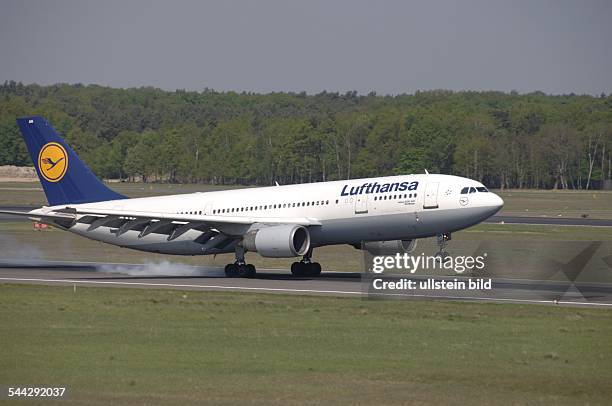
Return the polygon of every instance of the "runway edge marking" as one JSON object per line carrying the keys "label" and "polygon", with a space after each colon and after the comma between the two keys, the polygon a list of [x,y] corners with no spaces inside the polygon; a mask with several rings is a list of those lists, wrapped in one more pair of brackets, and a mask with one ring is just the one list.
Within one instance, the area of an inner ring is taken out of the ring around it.
{"label": "runway edge marking", "polygon": [[[45,282],[66,284],[67,283],[87,285],[97,285],[139,286],[158,287],[197,288],[220,289],[243,291],[261,291],[282,292],[305,293],[328,293],[358,295],[364,294],[360,291],[348,291],[326,290],[275,288],[253,287],[226,286],[218,285],[202,285],[180,284],[132,282],[106,281],[88,281],[65,279],[20,278],[0,277],[0,281],[27,282]],[[404,296],[426,298],[433,298],[445,300],[478,300],[494,302],[529,303],[578,305],[585,306],[596,306],[607,307],[612,306],[612,303],[575,302],[571,301],[561,301],[518,299],[497,298],[462,296],[448,296],[442,297],[438,296],[418,295],[391,294],[387,293],[376,293],[373,295],[386,296]]]}

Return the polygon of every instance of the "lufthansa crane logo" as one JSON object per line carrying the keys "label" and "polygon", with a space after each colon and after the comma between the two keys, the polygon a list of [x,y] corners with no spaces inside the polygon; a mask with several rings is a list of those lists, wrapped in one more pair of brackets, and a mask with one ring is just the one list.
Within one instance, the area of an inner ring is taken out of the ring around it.
{"label": "lufthansa crane logo", "polygon": [[41,174],[48,182],[59,182],[64,176],[68,167],[68,156],[64,147],[56,142],[51,142],[44,145],[39,154],[38,161],[38,167]]}

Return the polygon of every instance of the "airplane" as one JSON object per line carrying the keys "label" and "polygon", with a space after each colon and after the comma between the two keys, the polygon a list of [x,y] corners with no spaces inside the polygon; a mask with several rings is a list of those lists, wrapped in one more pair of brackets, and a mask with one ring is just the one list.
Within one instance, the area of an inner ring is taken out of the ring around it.
{"label": "airplane", "polygon": [[139,198],[129,198],[114,191],[101,182],[44,118],[37,116],[16,119],[49,204],[28,212],[4,211],[0,213],[27,217],[34,221],[51,225],[78,235],[122,247],[149,252],[179,255],[202,255],[235,253],[235,261],[224,268],[227,277],[254,277],[256,268],[244,260],[246,252],[255,252],[264,257],[282,258],[303,257],[290,266],[293,276],[316,276],[322,273],[320,264],[312,261],[313,249],[329,245],[347,244],[381,255],[409,252],[417,239],[437,236],[441,255],[453,232],[476,225],[498,212],[503,207],[503,200],[479,182],[463,177],[430,173],[264,187]]}

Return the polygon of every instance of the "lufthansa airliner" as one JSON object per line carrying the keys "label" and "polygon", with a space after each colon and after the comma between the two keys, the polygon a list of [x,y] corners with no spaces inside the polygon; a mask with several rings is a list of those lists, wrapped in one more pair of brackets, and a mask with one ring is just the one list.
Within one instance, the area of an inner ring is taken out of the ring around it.
{"label": "lufthansa airliner", "polygon": [[292,274],[298,276],[315,276],[321,274],[321,266],[312,260],[314,248],[328,245],[347,244],[376,253],[409,251],[416,239],[437,236],[441,253],[452,232],[478,224],[496,213],[503,205],[502,199],[477,181],[461,177],[428,173],[397,176],[278,186],[141,198],[128,198],[110,189],[96,177],[44,118],[34,116],[21,118],[17,121],[46,195],[49,205],[27,212],[5,211],[0,213],[24,216],[88,238],[123,247],[150,252],[180,255],[204,255],[235,252],[235,262],[227,265],[224,270],[228,277],[247,277],[255,275],[255,267],[244,260],[246,252],[256,252],[263,257],[302,257],[290,267]]}

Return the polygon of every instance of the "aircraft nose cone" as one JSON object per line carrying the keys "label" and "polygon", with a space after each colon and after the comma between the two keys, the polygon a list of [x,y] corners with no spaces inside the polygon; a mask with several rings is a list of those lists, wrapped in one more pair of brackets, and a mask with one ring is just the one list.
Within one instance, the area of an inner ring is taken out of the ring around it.
{"label": "aircraft nose cone", "polygon": [[504,203],[503,199],[499,196],[495,194],[492,194],[493,206],[495,207],[496,211],[498,211],[503,207]]}

